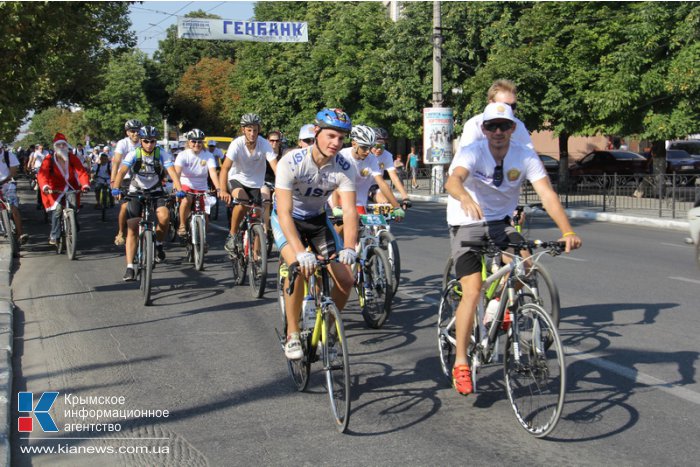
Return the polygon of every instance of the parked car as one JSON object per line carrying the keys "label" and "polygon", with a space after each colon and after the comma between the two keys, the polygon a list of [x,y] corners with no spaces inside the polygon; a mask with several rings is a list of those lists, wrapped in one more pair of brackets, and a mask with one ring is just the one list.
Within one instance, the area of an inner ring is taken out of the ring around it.
{"label": "parked car", "polygon": [[668,149],[681,150],[686,151],[691,157],[696,158],[700,158],[700,140],[678,140],[674,141],[668,141]]}
{"label": "parked car", "polygon": [[609,175],[617,174],[620,175],[627,175],[646,174],[651,173],[651,161],[640,155],[631,151],[619,150],[602,150],[591,152],[570,167],[570,176]]}
{"label": "parked car", "polygon": [[559,160],[547,155],[539,154],[538,155],[542,161],[546,171],[549,176],[551,183],[557,183],[559,174]]}
{"label": "parked car", "polygon": [[668,174],[674,173],[681,174],[700,174],[700,156],[694,157],[685,150],[681,149],[666,149],[666,165]]}

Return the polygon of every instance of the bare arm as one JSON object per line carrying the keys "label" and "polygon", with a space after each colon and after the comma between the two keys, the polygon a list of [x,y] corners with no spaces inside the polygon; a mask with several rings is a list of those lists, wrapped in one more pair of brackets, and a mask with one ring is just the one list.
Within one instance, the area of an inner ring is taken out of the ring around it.
{"label": "bare arm", "polygon": [[[400,207],[400,205],[389,186],[380,175],[373,177],[378,186],[381,193],[388,199],[392,206],[392,207],[396,208]],[[390,172],[390,174],[394,171]]]}
{"label": "bare arm", "polygon": [[483,219],[483,212],[481,208],[471,197],[464,187],[464,182],[469,175],[468,169],[459,166],[454,169],[452,174],[448,178],[445,188],[449,195],[460,202],[461,207],[465,213],[467,215],[473,219]]}
{"label": "bare arm", "polygon": [[388,170],[389,176],[392,181],[394,185],[401,195],[402,199],[408,199],[408,195],[404,187],[399,178],[396,170]]}
{"label": "bare arm", "polygon": [[226,203],[230,202],[231,197],[228,191],[228,173],[232,165],[232,161],[228,158],[224,158],[221,167],[219,175],[219,186],[220,190],[219,197]]}
{"label": "bare arm", "polygon": [[176,191],[182,191],[182,187],[180,182],[179,173],[174,165],[166,169],[171,178],[173,182],[173,189]]}
{"label": "bare arm", "polygon": [[357,211],[354,207],[356,204],[356,191],[344,191],[339,193],[340,198],[343,206],[348,206],[351,208],[343,209],[343,240],[345,248],[349,248],[353,249],[357,243],[358,239],[359,217]]}
{"label": "bare arm", "polygon": [[277,214],[282,231],[294,256],[305,251],[292,217],[293,203],[292,191],[278,188],[275,190],[277,206]]}
{"label": "bare arm", "polygon": [[[120,153],[116,151],[112,160],[112,170],[111,177],[114,181],[117,177],[118,172],[121,170],[121,162],[123,158],[123,154]],[[119,184],[115,185],[118,189],[119,185]],[[121,184],[121,179],[120,182]]]}
{"label": "bare arm", "polygon": [[564,209],[559,200],[558,196],[552,187],[548,177],[545,177],[532,183],[533,187],[539,196],[545,209],[562,233],[560,240],[566,242],[566,252],[579,248],[582,244],[582,240],[574,233]]}

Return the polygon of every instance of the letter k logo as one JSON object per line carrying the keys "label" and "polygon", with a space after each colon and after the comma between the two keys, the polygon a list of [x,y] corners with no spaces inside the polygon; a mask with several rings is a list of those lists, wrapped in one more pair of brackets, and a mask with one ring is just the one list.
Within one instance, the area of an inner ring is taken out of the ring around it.
{"label": "letter k logo", "polygon": [[[59,393],[57,392],[44,392],[39,399],[35,407],[34,405],[32,392],[20,392],[18,395],[18,411],[21,413],[33,413],[37,420],[43,432],[57,432],[59,431],[49,412]],[[19,417],[18,422],[18,432],[31,432],[33,428],[33,420],[31,416],[25,417]]]}

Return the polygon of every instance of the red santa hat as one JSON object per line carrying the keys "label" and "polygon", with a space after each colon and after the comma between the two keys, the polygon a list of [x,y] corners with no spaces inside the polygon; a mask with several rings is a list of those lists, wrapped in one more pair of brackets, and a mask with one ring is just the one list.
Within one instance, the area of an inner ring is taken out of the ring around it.
{"label": "red santa hat", "polygon": [[67,144],[67,141],[65,136],[61,133],[56,133],[56,134],[53,139],[53,144],[54,146],[59,143],[63,143]]}

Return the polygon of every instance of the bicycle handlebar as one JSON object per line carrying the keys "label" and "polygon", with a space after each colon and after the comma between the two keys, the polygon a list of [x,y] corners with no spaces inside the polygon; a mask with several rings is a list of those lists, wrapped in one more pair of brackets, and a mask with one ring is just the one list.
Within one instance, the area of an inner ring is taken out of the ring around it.
{"label": "bicycle handlebar", "polygon": [[[295,261],[295,262],[288,266],[288,272],[289,286],[285,290],[288,295],[292,295],[294,291],[295,286],[294,285],[296,280],[298,276],[301,272],[300,270],[299,263]],[[334,262],[338,262],[338,258],[337,256],[331,259],[329,258],[317,259],[317,268],[326,266]]]}
{"label": "bicycle handlebar", "polygon": [[541,248],[550,250],[553,255],[557,255],[563,252],[566,247],[566,243],[562,241],[558,241],[526,240],[522,242],[508,242],[497,244],[490,239],[483,239],[479,241],[463,241],[460,243],[462,247],[469,247],[479,251],[480,254],[500,254],[503,249],[512,248],[517,251]]}

